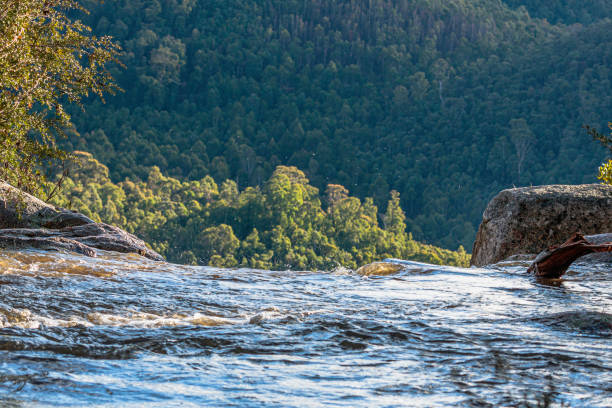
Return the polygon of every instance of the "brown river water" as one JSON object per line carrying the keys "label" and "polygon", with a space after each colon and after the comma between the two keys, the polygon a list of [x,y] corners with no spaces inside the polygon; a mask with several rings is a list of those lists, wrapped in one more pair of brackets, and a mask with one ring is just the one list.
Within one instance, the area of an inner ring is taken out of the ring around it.
{"label": "brown river water", "polygon": [[386,276],[362,276],[349,270],[313,272],[238,270],[184,266],[150,261],[137,256],[105,253],[93,259],[71,253],[32,251],[0,251],[0,407],[199,407],[203,406],[276,407],[472,407],[525,406],[612,407],[612,273],[608,264],[575,264],[562,281],[539,281],[525,274],[529,262],[509,262],[482,269],[465,269],[406,262],[402,270]]}

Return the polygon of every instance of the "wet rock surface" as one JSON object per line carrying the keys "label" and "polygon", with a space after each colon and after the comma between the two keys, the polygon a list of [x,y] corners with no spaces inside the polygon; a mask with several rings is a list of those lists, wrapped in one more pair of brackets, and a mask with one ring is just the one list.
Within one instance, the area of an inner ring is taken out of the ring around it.
{"label": "wet rock surface", "polygon": [[[555,185],[510,189],[500,192],[489,204],[484,214],[473,249],[471,264],[477,266],[492,264],[517,254],[537,254],[551,246],[561,244],[576,231],[585,234],[600,234],[612,231],[612,187],[598,184],[588,185]],[[609,254],[592,254],[583,258],[601,261],[610,260]],[[611,237],[608,233],[597,237],[593,243],[608,242]],[[589,241],[593,235],[588,235]]]}
{"label": "wet rock surface", "polygon": [[147,247],[144,242],[135,236],[119,228],[109,225],[95,222],[84,215],[50,205],[5,183],[0,182],[0,248],[33,248],[50,250],[67,250],[90,256],[96,256],[96,249],[126,253],[135,253],[153,260],[163,260],[162,256]]}

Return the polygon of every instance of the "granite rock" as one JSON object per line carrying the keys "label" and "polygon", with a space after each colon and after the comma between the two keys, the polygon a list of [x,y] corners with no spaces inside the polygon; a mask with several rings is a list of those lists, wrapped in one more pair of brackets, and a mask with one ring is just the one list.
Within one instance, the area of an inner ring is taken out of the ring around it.
{"label": "granite rock", "polygon": [[[554,185],[509,189],[501,192],[491,200],[483,215],[483,220],[479,228],[472,252],[471,265],[482,266],[495,263],[517,254],[537,254],[551,246],[563,243],[575,232],[586,234],[600,234],[612,231],[612,186],[597,184],[588,185]],[[600,239],[608,239],[604,235]]]}
{"label": "granite rock", "polygon": [[0,248],[13,248],[17,249],[32,248],[51,250],[67,250],[80,253],[89,256],[96,256],[96,249],[126,253],[136,253],[153,260],[163,260],[162,256],[147,247],[144,241],[129,233],[119,228],[102,223],[97,223],[82,214],[50,205],[5,183],[0,182]]}

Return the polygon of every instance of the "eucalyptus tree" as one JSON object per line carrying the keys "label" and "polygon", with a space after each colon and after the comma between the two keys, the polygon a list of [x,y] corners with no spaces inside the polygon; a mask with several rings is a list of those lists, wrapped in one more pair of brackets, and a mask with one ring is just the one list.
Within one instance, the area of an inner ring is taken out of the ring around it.
{"label": "eucalyptus tree", "polygon": [[64,162],[69,155],[57,147],[56,140],[70,124],[70,117],[65,108],[66,104],[79,103],[91,94],[102,96],[104,92],[117,90],[107,67],[117,56],[120,51],[119,47],[109,36],[97,37],[91,35],[90,28],[70,16],[86,11],[74,0],[0,0],[0,179],[10,183],[26,191],[40,195],[47,181],[43,168],[51,162]]}

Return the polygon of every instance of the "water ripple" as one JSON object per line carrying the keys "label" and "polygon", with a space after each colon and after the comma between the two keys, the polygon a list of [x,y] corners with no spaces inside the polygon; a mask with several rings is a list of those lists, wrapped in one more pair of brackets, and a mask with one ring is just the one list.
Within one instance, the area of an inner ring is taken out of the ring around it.
{"label": "water ripple", "polygon": [[542,282],[525,275],[526,262],[516,261],[484,269],[440,267],[410,262],[383,276],[363,276],[343,269],[330,272],[272,272],[246,269],[228,270],[157,263],[137,257],[105,253],[94,259],[63,253],[36,251],[1,251],[0,256],[0,405],[5,406],[182,406],[339,406],[464,406],[473,407],[526,406],[541,403],[583,407],[612,407],[612,294],[612,278],[606,265],[574,264],[563,281]]}

